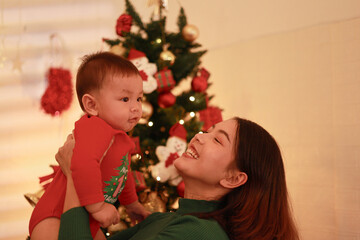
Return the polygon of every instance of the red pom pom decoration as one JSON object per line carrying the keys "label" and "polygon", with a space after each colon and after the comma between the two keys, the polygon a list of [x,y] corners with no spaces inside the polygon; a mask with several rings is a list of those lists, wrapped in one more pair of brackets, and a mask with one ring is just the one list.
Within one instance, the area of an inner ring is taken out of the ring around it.
{"label": "red pom pom decoration", "polygon": [[205,92],[208,86],[207,79],[205,77],[199,76],[195,76],[197,77],[194,77],[191,83],[192,89],[193,91],[198,92]]}
{"label": "red pom pom decoration", "polygon": [[47,113],[53,116],[59,115],[65,110],[69,108],[73,97],[73,88],[71,80],[71,75],[70,71],[60,68],[50,68],[47,75],[48,82],[48,86],[46,90],[41,99],[41,108]]}
{"label": "red pom pom decoration", "polygon": [[125,32],[126,33],[130,32],[131,27],[132,23],[132,17],[130,15],[126,14],[122,14],[117,20],[116,28],[116,32],[119,36],[123,36]]}
{"label": "red pom pom decoration", "polygon": [[175,104],[176,100],[176,97],[170,92],[167,92],[159,94],[158,99],[158,104],[161,108],[165,108],[170,107]]}

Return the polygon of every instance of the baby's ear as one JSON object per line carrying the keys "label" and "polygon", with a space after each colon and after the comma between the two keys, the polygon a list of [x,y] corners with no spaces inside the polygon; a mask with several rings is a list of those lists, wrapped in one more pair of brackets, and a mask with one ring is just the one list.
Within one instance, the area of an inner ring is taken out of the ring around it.
{"label": "baby's ear", "polygon": [[220,180],[220,185],[226,188],[230,189],[238,187],[246,183],[248,176],[247,178],[247,174],[238,170],[237,170],[233,172],[229,176],[225,178]]}
{"label": "baby's ear", "polygon": [[98,115],[98,108],[96,98],[89,94],[84,94],[82,98],[82,102],[85,112],[89,114],[89,115],[96,116]]}

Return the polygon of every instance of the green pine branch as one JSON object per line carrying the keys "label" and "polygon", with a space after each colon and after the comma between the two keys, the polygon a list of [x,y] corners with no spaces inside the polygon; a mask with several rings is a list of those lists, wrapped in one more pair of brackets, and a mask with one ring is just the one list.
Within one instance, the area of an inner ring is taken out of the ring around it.
{"label": "green pine branch", "polygon": [[[192,91],[188,91],[190,92],[185,92],[178,96],[176,100],[176,103],[184,108],[186,112],[196,112],[201,110],[206,109],[207,105],[206,100],[206,94]],[[193,102],[192,100],[191,102],[190,97],[194,97],[195,99]]]}
{"label": "green pine branch", "polygon": [[200,57],[207,52],[206,51],[206,50],[202,51],[201,51],[193,53],[188,53],[176,56],[176,58],[175,62],[171,68],[173,75],[175,81],[177,82],[191,74],[196,67],[201,64],[200,59]]}
{"label": "green pine branch", "polygon": [[179,28],[179,32],[181,33],[183,29],[187,24],[187,20],[184,9],[182,8],[184,7],[181,7],[180,12],[178,18],[177,24]]}
{"label": "green pine branch", "polygon": [[116,39],[114,40],[103,38],[103,41],[106,43],[111,47],[115,45],[117,45],[122,41],[120,39]]}
{"label": "green pine branch", "polygon": [[135,23],[141,30],[145,30],[144,24],[143,23],[139,15],[136,11],[134,7],[130,2],[129,0],[126,0],[126,12],[131,16],[132,16],[133,19]]}

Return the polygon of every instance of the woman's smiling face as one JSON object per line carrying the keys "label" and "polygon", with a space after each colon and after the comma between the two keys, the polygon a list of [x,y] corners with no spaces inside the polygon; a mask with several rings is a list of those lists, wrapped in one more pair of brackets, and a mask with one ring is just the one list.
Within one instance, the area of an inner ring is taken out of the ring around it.
{"label": "woman's smiling face", "polygon": [[206,132],[195,135],[188,145],[188,149],[182,156],[175,160],[174,164],[177,169],[184,179],[191,179],[199,181],[205,184],[216,185],[218,184],[220,180],[226,177],[229,170],[229,168],[234,161],[234,157],[235,135],[237,127],[237,122],[233,118],[228,120],[224,121],[217,124],[212,127]]}

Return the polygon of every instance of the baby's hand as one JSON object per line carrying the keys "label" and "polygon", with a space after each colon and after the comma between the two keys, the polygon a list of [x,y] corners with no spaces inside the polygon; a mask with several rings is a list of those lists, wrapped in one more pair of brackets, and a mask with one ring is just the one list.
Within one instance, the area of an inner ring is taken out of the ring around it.
{"label": "baby's hand", "polygon": [[126,211],[129,216],[131,219],[133,224],[135,224],[137,221],[140,222],[150,215],[151,214],[149,210],[148,212],[144,207],[139,201],[136,201],[128,205],[125,205]]}
{"label": "baby's hand", "polygon": [[91,214],[96,221],[98,221],[101,227],[106,228],[110,226],[111,224],[115,224],[119,222],[120,220],[120,215],[116,208],[111,204],[103,202],[99,208],[96,211],[92,212],[91,213]]}

